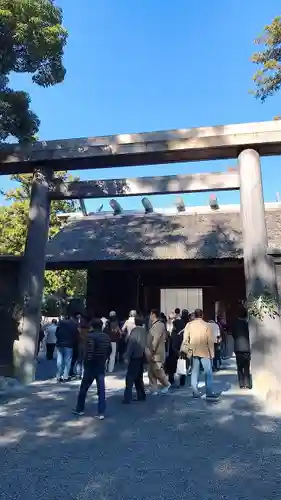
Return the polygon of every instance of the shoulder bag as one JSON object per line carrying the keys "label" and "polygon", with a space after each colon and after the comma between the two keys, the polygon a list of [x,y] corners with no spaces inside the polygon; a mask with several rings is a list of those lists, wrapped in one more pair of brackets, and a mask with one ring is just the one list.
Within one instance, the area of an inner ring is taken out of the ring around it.
{"label": "shoulder bag", "polygon": [[190,345],[190,335],[188,331],[188,337],[187,339],[183,341],[181,348],[181,352],[182,352],[186,355],[187,359],[191,359],[193,356],[193,350]]}

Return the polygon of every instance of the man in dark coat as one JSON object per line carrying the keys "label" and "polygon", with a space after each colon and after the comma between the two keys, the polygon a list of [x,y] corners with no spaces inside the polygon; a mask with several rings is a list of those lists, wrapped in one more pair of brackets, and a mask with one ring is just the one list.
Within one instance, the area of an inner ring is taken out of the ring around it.
{"label": "man in dark coat", "polygon": [[236,357],[238,380],[240,388],[252,389],[250,370],[250,365],[251,355],[249,335],[249,329],[247,319],[247,312],[243,305],[241,306],[239,312],[238,317],[233,325],[232,334],[234,341],[234,350]]}
{"label": "man in dark coat", "polygon": [[74,411],[75,414],[79,416],[84,414],[85,402],[88,390],[94,381],[96,379],[98,395],[98,419],[103,420],[106,407],[105,392],[105,367],[112,350],[110,338],[102,329],[103,325],[101,319],[93,319],[90,324],[89,331],[86,342],[86,353],[84,363],[84,372],[77,401],[76,409]]}
{"label": "man in dark coat", "polygon": [[[177,369],[177,363],[180,356],[180,350],[182,343],[183,339],[183,335],[184,329],[188,321],[189,314],[187,310],[182,310],[182,317],[177,316],[173,322],[173,326],[170,338],[169,344],[169,348],[168,357],[166,361],[166,369],[169,379],[170,384],[173,384],[175,376]],[[181,375],[179,381],[181,386],[185,386],[186,377],[185,375]]]}
{"label": "man in dark coat", "polygon": [[66,381],[70,379],[70,374],[71,364],[73,353],[73,348],[78,341],[79,332],[78,331],[78,323],[75,315],[69,319],[65,319],[60,321],[57,328],[56,332],[57,362],[57,381],[59,382]]}
{"label": "man in dark coat", "polygon": [[124,393],[123,404],[129,404],[132,400],[132,393],[133,385],[135,385],[138,401],[144,401],[146,397],[144,386],[143,376],[145,359],[145,351],[147,340],[147,331],[144,326],[144,320],[139,315],[135,315],[135,328],[133,328],[129,337],[126,354],[126,358],[128,362],[128,365],[126,377],[126,385]]}

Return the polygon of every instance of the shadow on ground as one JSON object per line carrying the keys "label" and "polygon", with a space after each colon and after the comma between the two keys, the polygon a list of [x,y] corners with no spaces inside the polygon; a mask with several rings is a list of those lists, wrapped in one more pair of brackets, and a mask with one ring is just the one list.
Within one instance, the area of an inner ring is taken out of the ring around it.
{"label": "shadow on ground", "polygon": [[108,418],[103,422],[96,421],[92,416],[95,410],[95,391],[90,391],[86,416],[80,419],[70,415],[76,399],[77,385],[69,384],[59,386],[49,381],[38,382],[22,397],[0,406],[1,438],[0,443],[1,477],[1,491],[5,500],[18,498],[31,500],[35,499],[62,500],[67,499],[124,500],[193,499],[223,500],[240,499],[269,500],[278,498],[281,485],[281,433],[279,420],[265,416],[257,406],[250,394],[238,395],[228,384],[236,379],[233,371],[216,377],[216,386],[225,389],[220,403],[213,404],[192,399],[189,388],[173,392],[167,396],[151,397],[144,403],[124,407],[120,404],[122,396],[114,390],[108,400]]}

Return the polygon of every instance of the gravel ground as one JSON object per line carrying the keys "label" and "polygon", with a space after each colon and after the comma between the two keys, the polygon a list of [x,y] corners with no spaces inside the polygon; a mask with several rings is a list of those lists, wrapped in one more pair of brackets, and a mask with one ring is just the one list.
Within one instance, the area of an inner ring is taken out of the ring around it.
{"label": "gravel ground", "polygon": [[78,384],[74,382],[60,386],[49,380],[44,381],[44,372],[48,377],[53,363],[40,362],[38,379],[21,398],[0,402],[0,500],[73,500],[182,500],[198,499],[203,500],[271,500],[281,498],[281,433],[279,420],[264,416],[254,402],[251,394],[239,392],[235,387],[235,374],[232,366],[216,376],[216,387],[224,391],[220,403],[209,403],[204,400],[193,400],[189,388],[173,391],[167,396],[149,397],[146,403],[136,403],[125,407],[121,405],[123,382],[120,374],[108,377],[108,415],[105,421],[99,422],[93,418],[96,408],[95,390],[90,390],[86,416],[80,419],[70,414],[76,400]]}

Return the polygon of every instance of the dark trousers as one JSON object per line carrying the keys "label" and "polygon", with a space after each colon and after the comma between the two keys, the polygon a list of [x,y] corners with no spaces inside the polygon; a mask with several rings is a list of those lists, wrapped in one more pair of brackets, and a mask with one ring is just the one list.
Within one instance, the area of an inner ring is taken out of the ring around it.
{"label": "dark trousers", "polygon": [[[186,375],[180,375],[179,380],[179,386],[181,387],[185,386],[186,380]],[[171,374],[173,375],[168,375],[169,382],[172,386],[175,382],[175,374]]]}
{"label": "dark trousers", "polygon": [[251,360],[250,353],[248,352],[237,352],[236,355],[237,372],[238,376],[238,380],[240,388],[244,387],[249,388],[251,388],[250,364],[250,358]]}
{"label": "dark trousers", "polygon": [[179,357],[178,353],[170,349],[169,353],[164,365],[165,371],[168,376],[169,380],[169,383],[172,385],[174,382],[174,378],[177,368],[177,362]]}
{"label": "dark trousers", "polygon": [[186,375],[181,375],[179,379],[179,383],[180,387],[181,387],[185,386],[186,380]]}
{"label": "dark trousers", "polygon": [[76,375],[76,371],[75,370],[76,364],[78,360],[79,348],[78,344],[75,344],[73,347],[73,351],[69,376],[72,377]]}
{"label": "dark trousers", "polygon": [[124,401],[128,403],[132,401],[132,392],[134,384],[137,394],[137,400],[145,400],[146,396],[144,386],[143,376],[144,366],[144,358],[137,358],[135,359],[131,359],[128,365],[126,377],[126,385],[124,393]]}
{"label": "dark trousers", "polygon": [[53,358],[54,351],[55,347],[55,343],[47,343],[46,346],[46,359],[48,360],[52,360]]}
{"label": "dark trousers", "polygon": [[220,344],[216,343],[214,345],[214,351],[213,368],[218,371],[221,365],[221,348]]}
{"label": "dark trousers", "polygon": [[84,411],[87,393],[93,382],[96,381],[97,386],[98,400],[98,414],[103,415],[105,411],[106,407],[105,392],[105,370],[84,366],[84,372],[83,377],[81,383],[77,401],[76,410],[80,412]]}
{"label": "dark trousers", "polygon": [[117,349],[117,363],[122,364],[124,363],[124,357],[127,347],[127,342],[125,338],[123,337],[121,337],[118,342]]}

